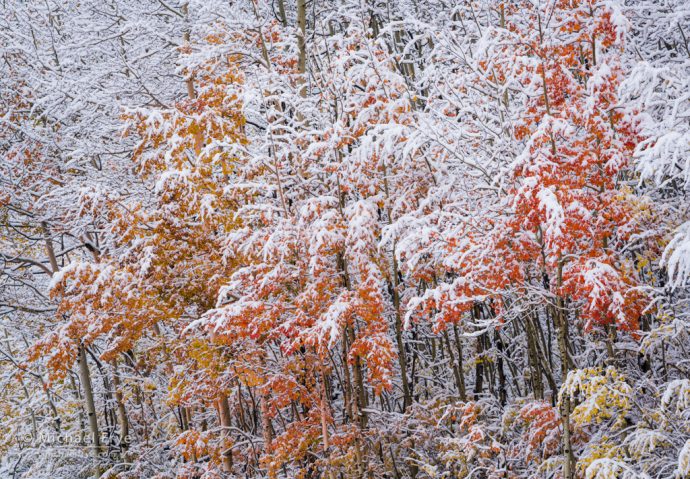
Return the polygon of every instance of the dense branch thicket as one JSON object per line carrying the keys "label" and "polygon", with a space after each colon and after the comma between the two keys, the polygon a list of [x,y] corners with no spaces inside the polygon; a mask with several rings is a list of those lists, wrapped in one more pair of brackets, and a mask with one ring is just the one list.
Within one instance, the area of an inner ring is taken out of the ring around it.
{"label": "dense branch thicket", "polygon": [[5,0],[0,7],[0,472],[2,478],[214,479],[219,478],[429,479],[436,478],[690,478],[690,216],[686,195],[690,188],[690,6],[684,0],[466,0],[270,0]]}

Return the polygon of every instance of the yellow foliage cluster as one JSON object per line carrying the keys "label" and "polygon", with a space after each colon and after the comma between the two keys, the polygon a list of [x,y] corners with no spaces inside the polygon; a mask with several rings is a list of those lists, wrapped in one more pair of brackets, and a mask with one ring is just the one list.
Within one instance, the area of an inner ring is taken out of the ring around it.
{"label": "yellow foliage cluster", "polygon": [[571,371],[563,384],[559,393],[559,401],[566,395],[572,400],[579,403],[572,412],[572,418],[575,423],[582,426],[590,424],[598,424],[613,417],[615,426],[623,426],[625,419],[625,415],[631,407],[630,399],[633,391],[631,387],[625,380],[624,376],[612,367],[603,368],[595,367]]}

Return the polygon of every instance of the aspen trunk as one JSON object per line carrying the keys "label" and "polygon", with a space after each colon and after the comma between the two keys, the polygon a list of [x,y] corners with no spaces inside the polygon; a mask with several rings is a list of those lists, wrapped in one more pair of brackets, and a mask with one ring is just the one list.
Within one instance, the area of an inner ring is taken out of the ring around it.
{"label": "aspen trunk", "polygon": [[[565,394],[562,401],[560,411],[563,430],[563,442],[564,464],[563,475],[565,479],[574,479],[574,473],[575,460],[572,448],[570,423],[571,405],[569,396]],[[559,295],[556,300],[556,310],[554,315],[554,319],[558,318],[558,344],[561,357],[562,377],[562,381],[566,380],[570,368],[570,364],[568,350],[568,326],[563,297]],[[562,283],[562,276],[563,260],[559,258],[557,283],[559,291]]]}
{"label": "aspen trunk", "polygon": [[400,299],[398,289],[399,285],[398,278],[398,269],[397,262],[395,258],[395,247],[393,253],[393,300],[395,311],[395,330],[398,353],[398,360],[401,373],[401,378],[403,393],[403,413],[412,403],[412,396],[409,383],[407,369],[407,361],[403,336],[402,320],[400,310]]}
{"label": "aspen trunk", "polygon": [[460,339],[460,335],[458,329],[457,324],[453,324],[454,335],[458,357],[458,371],[460,379],[460,391],[462,401],[467,401],[466,386],[464,373],[463,352],[462,345]]}
{"label": "aspen trunk", "polygon": [[[365,386],[364,386],[362,365],[359,357],[355,357],[353,370],[353,374],[355,382],[355,393],[357,400],[357,410],[359,422],[362,428],[366,427],[368,420],[367,414],[364,410],[368,404]],[[354,343],[355,339],[354,327],[351,324],[346,327],[346,332],[348,339],[350,345]]]}
{"label": "aspen trunk", "polygon": [[306,0],[297,0],[297,24],[298,30],[297,34],[298,48],[298,73],[306,73]]}
{"label": "aspen trunk", "polygon": [[530,367],[531,377],[531,383],[535,399],[544,400],[544,387],[542,379],[541,365],[539,359],[537,339],[536,332],[530,316],[525,319],[525,326],[527,341],[528,359]]}
{"label": "aspen trunk", "polygon": [[[191,74],[185,78],[185,83],[187,90],[188,97],[191,99],[196,99],[196,92],[194,86],[194,80]],[[189,29],[185,29],[183,33],[183,43],[186,47],[190,41],[190,33]],[[186,3],[181,6],[182,15],[186,18],[188,17],[188,3]]]}
{"label": "aspen trunk", "polygon": [[[221,434],[223,448],[228,446],[230,434],[229,428],[231,427],[231,414],[227,396],[223,395],[218,400],[218,408],[220,424],[222,429]],[[232,448],[222,450],[222,467],[225,472],[232,472]]]}
{"label": "aspen trunk", "polygon": [[[391,254],[392,258],[392,294],[393,304],[395,311],[395,327],[396,343],[398,351],[398,361],[401,373],[401,378],[403,393],[403,413],[412,403],[412,393],[408,378],[406,353],[403,338],[403,331],[401,313],[401,304],[399,292],[400,283],[399,278],[400,274],[396,257],[396,247],[397,243],[394,240]],[[384,164],[384,190],[388,198],[390,195],[389,187],[387,178],[388,174],[388,168]],[[391,224],[392,218],[390,207],[387,212],[388,219],[388,223]]]}
{"label": "aspen trunk", "polygon": [[128,448],[129,444],[129,422],[124,402],[121,386],[121,382],[116,360],[113,363],[113,378],[114,392],[117,408],[118,420],[120,432],[120,444],[123,450]]}
{"label": "aspen trunk", "polygon": [[[87,410],[90,431],[92,438],[94,455],[97,459],[102,451],[97,417],[90,373],[86,355],[86,350],[84,345],[80,345],[79,352],[79,366],[80,378],[84,394]],[[100,476],[99,471],[96,476]]]}
{"label": "aspen trunk", "polygon": [[278,0],[278,10],[280,18],[278,19],[280,20],[283,27],[287,27],[288,26],[286,13],[284,2],[284,0]]}
{"label": "aspen trunk", "polygon": [[264,444],[264,453],[268,455],[272,450],[272,428],[270,419],[269,414],[268,400],[267,395],[261,392],[260,399],[259,398],[260,406],[262,429],[262,433]]}
{"label": "aspen trunk", "polygon": [[[476,355],[475,374],[474,395],[474,399],[478,400],[483,390],[484,370],[484,333],[476,337]],[[473,312],[475,319],[480,319],[481,314],[479,305],[475,304],[473,308]]]}
{"label": "aspen trunk", "polygon": [[58,272],[59,268],[54,250],[52,239],[50,235],[50,231],[47,223],[43,222],[41,223],[44,234],[44,239],[46,248],[47,256],[48,256],[52,271],[54,273]]}
{"label": "aspen trunk", "polygon": [[[460,372],[458,364],[456,364],[455,356],[450,340],[447,330],[443,330],[443,335],[446,342],[449,353],[450,359],[455,380],[459,395],[461,401],[466,402],[466,392],[465,388],[464,379],[461,372]],[[460,357],[460,363],[462,363],[462,359]]]}
{"label": "aspen trunk", "polygon": [[354,421],[355,415],[354,407],[353,390],[350,369],[347,362],[347,358],[349,353],[349,348],[347,343],[348,339],[344,333],[341,341],[342,347],[344,385],[343,386],[343,391],[346,415],[349,420]]}
{"label": "aspen trunk", "polygon": [[[564,479],[574,479],[574,467],[575,463],[574,454],[572,450],[570,421],[571,405],[569,395],[563,395],[563,400],[561,406],[561,416],[563,431],[563,450],[565,458],[564,467]],[[567,331],[566,327],[562,326],[559,332],[559,347],[561,354],[567,354],[567,348],[566,344],[567,338]],[[564,362],[564,380],[567,375],[567,359]]]}
{"label": "aspen trunk", "polygon": [[498,330],[494,330],[494,341],[498,350],[497,361],[498,387],[498,397],[501,405],[505,405],[507,401],[506,379],[503,356],[505,347]]}

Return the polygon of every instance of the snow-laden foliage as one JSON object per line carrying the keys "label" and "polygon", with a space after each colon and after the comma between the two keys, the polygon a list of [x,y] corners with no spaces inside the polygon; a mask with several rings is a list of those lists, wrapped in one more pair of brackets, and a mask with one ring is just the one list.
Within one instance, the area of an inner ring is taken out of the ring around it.
{"label": "snow-laden foliage", "polygon": [[688,366],[690,227],[686,196],[690,182],[690,9],[683,0],[583,0],[442,2],[435,0],[271,0],[94,0],[33,2],[6,0],[0,12],[0,478],[326,478],[682,478],[690,476],[690,370]]}

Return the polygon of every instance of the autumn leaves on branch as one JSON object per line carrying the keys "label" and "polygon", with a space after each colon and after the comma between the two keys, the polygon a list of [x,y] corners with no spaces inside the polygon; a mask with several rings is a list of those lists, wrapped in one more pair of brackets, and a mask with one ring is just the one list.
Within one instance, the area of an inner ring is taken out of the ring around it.
{"label": "autumn leaves on branch", "polygon": [[[37,412],[49,406],[60,435],[80,431],[97,455],[87,468],[106,477],[134,478],[299,477],[305,478],[560,477],[668,477],[670,467],[682,478],[690,469],[689,426],[683,410],[690,388],[684,365],[685,309],[682,229],[666,248],[684,217],[678,206],[683,189],[670,173],[648,181],[660,138],[648,118],[669,114],[640,99],[661,94],[657,85],[637,82],[638,55],[665,61],[640,32],[649,30],[643,7],[591,1],[471,2],[453,7],[415,2],[321,4],[279,0],[273,5],[250,1],[230,5],[158,3],[175,35],[173,48],[154,34],[144,52],[170,51],[170,88],[152,92],[146,86],[167,84],[133,56],[128,35],[114,36],[126,81],[142,83],[111,112],[93,107],[119,131],[116,154],[110,143],[86,163],[67,139],[103,136],[76,127],[82,119],[73,109],[59,119],[41,111],[41,80],[22,86],[21,75],[50,76],[19,55],[26,67],[12,67],[17,94],[2,92],[4,164],[0,197],[4,275],[21,297],[1,311],[18,327],[4,331],[11,345],[24,338],[26,355],[9,350],[0,371],[22,382],[0,397],[11,420],[0,431],[38,430]],[[39,378],[47,399],[37,399],[25,382],[27,374]],[[23,444],[0,440],[0,453],[22,454]],[[130,29],[141,24],[113,14]],[[667,265],[676,289],[667,287]]]}

